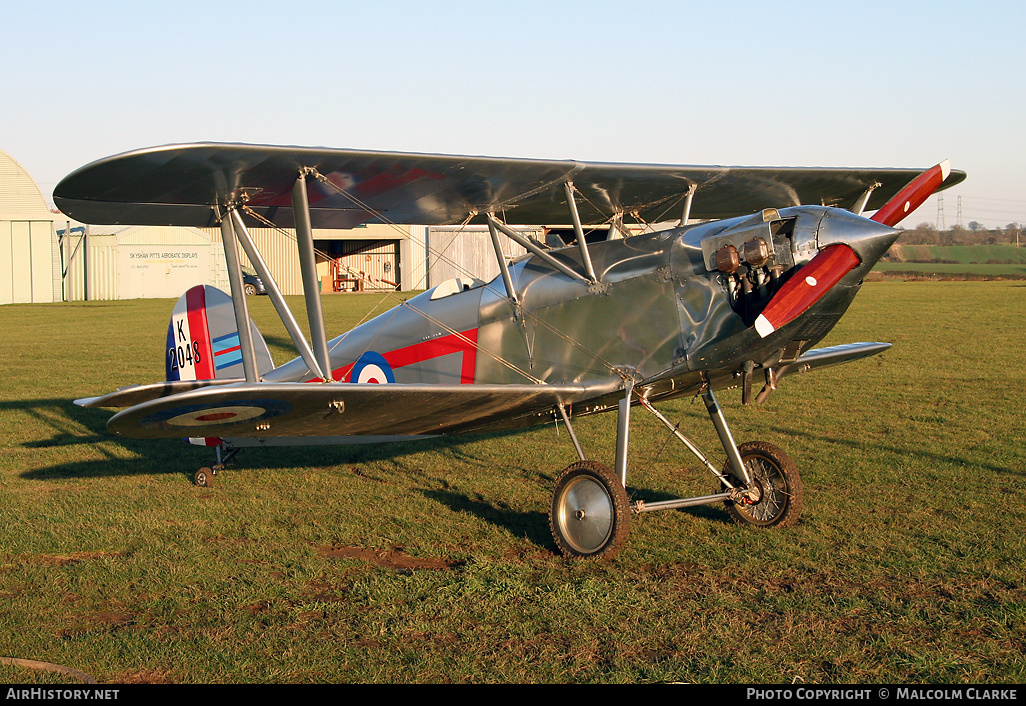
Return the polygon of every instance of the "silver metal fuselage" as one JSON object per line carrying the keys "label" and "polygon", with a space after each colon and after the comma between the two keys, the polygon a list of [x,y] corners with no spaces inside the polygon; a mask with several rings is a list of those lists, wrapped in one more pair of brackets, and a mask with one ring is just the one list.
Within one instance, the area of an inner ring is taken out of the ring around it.
{"label": "silver metal fuselage", "polygon": [[[649,400],[689,392],[705,382],[717,389],[735,384],[745,370],[770,369],[792,362],[825,336],[851,303],[864,277],[897,236],[897,231],[841,209],[803,206],[588,244],[598,285],[568,277],[537,256],[526,256],[508,266],[517,301],[510,300],[501,277],[444,295],[444,284],[425,292],[328,342],[334,379],[357,383],[356,370],[366,360],[387,368],[395,383],[484,384],[580,384],[596,391],[592,399],[574,405],[574,415],[613,409],[629,384]],[[804,313],[763,339],[752,326],[753,320],[785,280],[824,247],[843,242],[857,253],[861,263]],[[717,271],[713,254],[727,244],[740,250],[756,238],[768,243],[771,259],[760,266],[743,264],[741,275]],[[308,381],[315,377],[300,357],[265,375],[266,381]],[[550,250],[550,254],[577,271],[584,271],[578,247]]]}

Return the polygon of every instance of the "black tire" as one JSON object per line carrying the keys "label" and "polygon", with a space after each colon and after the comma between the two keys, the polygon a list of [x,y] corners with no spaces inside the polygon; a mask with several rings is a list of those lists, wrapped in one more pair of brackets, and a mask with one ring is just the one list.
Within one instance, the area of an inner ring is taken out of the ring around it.
{"label": "black tire", "polygon": [[251,284],[244,284],[244,291],[246,295],[255,295],[257,291],[255,285]]}
{"label": "black tire", "polygon": [[592,461],[579,461],[567,467],[559,476],[555,485],[549,517],[549,524],[558,549],[564,556],[576,558],[610,558],[619,552],[625,544],[629,532],[630,506],[626,490],[618,477],[605,465]]}
{"label": "black tire", "polygon": [[212,487],[213,483],[213,478],[214,472],[210,469],[205,467],[196,471],[194,475],[194,484],[199,487]]}
{"label": "black tire", "polygon": [[[774,445],[759,440],[740,445],[738,449],[758,491],[758,498],[755,502],[726,500],[725,505],[728,513],[737,523],[759,527],[782,527],[796,524],[800,513],[803,499],[803,488],[796,465],[786,453]],[[735,478],[728,460],[723,472],[736,487],[743,487],[743,481]]]}

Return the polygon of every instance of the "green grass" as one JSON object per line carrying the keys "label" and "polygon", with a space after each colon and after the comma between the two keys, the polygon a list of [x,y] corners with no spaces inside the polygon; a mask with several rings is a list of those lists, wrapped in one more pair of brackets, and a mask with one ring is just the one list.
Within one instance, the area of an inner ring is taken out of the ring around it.
{"label": "green grass", "polygon": [[1010,260],[1026,264],[1026,248],[1018,247],[1007,244],[994,244],[992,245],[963,245],[941,246],[919,245],[894,245],[889,253],[905,260],[940,260],[955,261],[962,264],[974,263],[979,264],[991,261],[1003,261]]}
{"label": "green grass", "polygon": [[967,276],[974,278],[988,278],[995,279],[1003,277],[1021,279],[1026,278],[1026,263],[1019,264],[947,263],[880,262],[874,266],[873,273],[922,275],[935,276],[939,278],[963,278]]}
{"label": "green grass", "polygon": [[[576,458],[567,437],[548,427],[520,433],[382,446],[246,450],[209,490],[190,485],[191,472],[211,462],[211,451],[181,443],[114,439],[104,432],[109,412],[75,407],[69,400],[163,377],[163,339],[172,301],[0,306],[0,655],[68,665],[106,682],[906,682],[1023,682],[1026,645],[1026,431],[1026,367],[1022,355],[1026,287],[1016,282],[870,282],[824,345],[859,340],[891,341],[895,348],[875,358],[784,380],[765,405],[745,409],[732,391],[720,395],[738,440],[762,439],[786,448],[800,468],[806,491],[802,520],[792,529],[760,531],[735,526],[718,506],[635,516],[627,548],[610,562],[573,562],[556,556],[545,516],[555,475]],[[712,480],[654,419],[638,411],[632,431],[631,492],[650,500],[711,491]],[[712,457],[723,458],[702,403],[687,399],[661,405]],[[612,461],[616,418],[607,415],[579,420],[576,428],[590,457]],[[381,300],[379,295],[325,296],[329,331],[341,331]],[[263,296],[252,309],[279,363],[287,358],[285,333]],[[0,682],[59,682],[68,677],[0,665]]]}
{"label": "green grass", "polygon": [[1012,245],[1001,244],[997,245],[962,245],[952,246],[894,245],[888,254],[899,261],[878,262],[874,269],[874,274],[889,274],[893,276],[904,274],[912,276],[926,275],[941,278],[958,278],[967,276],[971,278],[1009,278],[1026,279],[1026,248],[1018,248]]}

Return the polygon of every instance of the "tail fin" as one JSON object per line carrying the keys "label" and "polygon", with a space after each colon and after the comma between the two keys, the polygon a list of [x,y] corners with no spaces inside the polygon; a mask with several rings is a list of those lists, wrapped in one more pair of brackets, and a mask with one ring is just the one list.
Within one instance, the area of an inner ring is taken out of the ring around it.
{"label": "tail fin", "polygon": [[[166,380],[173,381],[224,379],[244,377],[240,342],[231,297],[218,289],[205,285],[197,285],[186,292],[176,303],[168,329],[165,353]],[[259,375],[263,375],[274,368],[266,343],[255,325],[250,321]]]}

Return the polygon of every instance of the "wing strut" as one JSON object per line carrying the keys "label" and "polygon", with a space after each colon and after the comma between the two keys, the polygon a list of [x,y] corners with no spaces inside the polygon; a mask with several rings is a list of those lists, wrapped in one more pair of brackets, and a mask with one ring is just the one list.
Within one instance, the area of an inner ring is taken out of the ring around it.
{"label": "wing strut", "polygon": [[591,285],[589,280],[559,260],[555,258],[532,241],[506,226],[506,225],[495,219],[493,215],[489,213],[486,217],[490,226],[492,225],[501,232],[556,269],[570,277]]}
{"label": "wing strut", "polygon": [[502,249],[495,223],[494,215],[490,212],[487,216],[489,233],[496,258],[503,281],[507,296],[511,301],[515,307],[519,308],[519,302],[517,298],[516,293],[509,271],[509,266]]}
{"label": "wing strut", "polygon": [[564,183],[564,188],[576,237],[584,268],[590,284],[597,284],[597,279],[593,267],[576,203],[574,192],[574,187],[572,182],[568,181]]}
{"label": "wing strut", "polygon": [[[312,343],[317,361],[322,371],[330,375],[331,368],[320,296],[320,288],[317,276],[308,197],[306,185],[307,176],[313,172],[308,169],[301,169],[292,191],[292,199],[304,292]],[[323,374],[321,379],[328,380]]]}
{"label": "wing strut", "polygon": [[237,329],[239,334],[245,379],[249,383],[257,382],[258,376],[255,351],[248,313],[248,309],[234,231],[231,218],[226,215],[221,217],[220,224],[223,245],[229,277],[230,286]]}
{"label": "wing strut", "polygon": [[617,211],[610,220],[610,227],[607,236],[607,240],[613,240],[628,237],[630,233],[623,224],[623,211]]}
{"label": "wing strut", "polygon": [[269,271],[237,209],[232,209],[231,214],[232,222],[237,237],[247,255],[267,288],[269,296],[299,353],[312,372],[323,380],[328,379],[301,331],[289,307],[285,302],[275,281]]}
{"label": "wing strut", "polygon": [[862,215],[869,200],[869,199],[874,191],[881,186],[879,182],[874,182],[859,198],[850,210],[852,212],[857,215]]}
{"label": "wing strut", "polygon": [[697,184],[692,183],[689,188],[685,196],[685,200],[682,215],[680,220],[678,226],[685,226],[689,224],[690,216],[694,195],[697,189]]}

